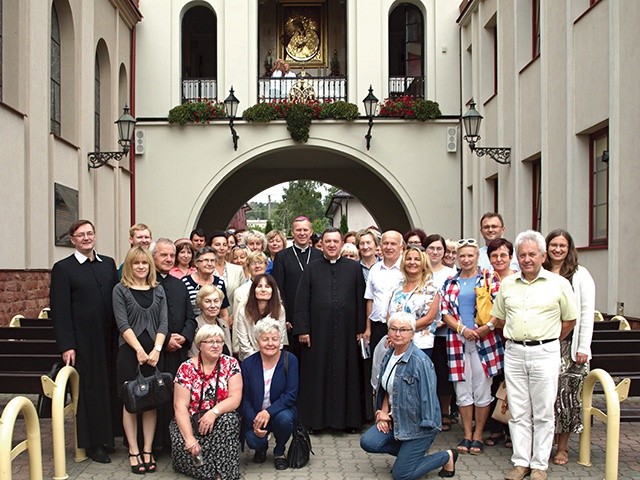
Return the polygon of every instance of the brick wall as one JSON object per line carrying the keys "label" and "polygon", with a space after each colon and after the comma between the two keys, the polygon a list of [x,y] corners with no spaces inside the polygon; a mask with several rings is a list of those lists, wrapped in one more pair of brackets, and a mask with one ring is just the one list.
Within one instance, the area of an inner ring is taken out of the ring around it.
{"label": "brick wall", "polygon": [[8,324],[13,316],[19,314],[33,318],[37,317],[42,308],[49,306],[49,296],[50,274],[50,270],[0,270],[0,325],[4,326]]}

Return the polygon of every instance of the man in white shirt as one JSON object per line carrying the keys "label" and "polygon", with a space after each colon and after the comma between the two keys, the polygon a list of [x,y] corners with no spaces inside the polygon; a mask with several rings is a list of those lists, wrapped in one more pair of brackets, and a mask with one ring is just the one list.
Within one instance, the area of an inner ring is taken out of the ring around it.
{"label": "man in white shirt", "polygon": [[[492,268],[487,252],[487,247],[490,242],[498,238],[502,238],[505,230],[503,218],[500,213],[492,212],[487,212],[481,217],[480,224],[480,232],[485,241],[485,245],[479,249],[479,259],[478,263],[480,267],[491,270]],[[520,271],[516,255],[514,255],[510,265],[510,268],[515,271]]]}

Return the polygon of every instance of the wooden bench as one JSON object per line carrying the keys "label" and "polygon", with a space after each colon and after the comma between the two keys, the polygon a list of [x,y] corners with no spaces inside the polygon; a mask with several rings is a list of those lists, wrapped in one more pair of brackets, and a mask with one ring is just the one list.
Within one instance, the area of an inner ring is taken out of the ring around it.
{"label": "wooden bench", "polygon": [[31,319],[27,324],[31,324],[31,320],[40,322],[41,326],[0,327],[0,393],[41,394],[42,390],[40,376],[49,374],[54,363],[60,360],[60,355],[57,349],[53,327],[51,320],[41,319]]}
{"label": "wooden bench", "polygon": [[[631,379],[629,397],[640,397],[640,330],[618,330],[594,329],[591,346],[592,356],[590,363],[590,369],[601,368],[609,373],[616,384],[625,377]],[[621,405],[621,421],[640,421],[640,408],[625,408],[624,401]],[[594,394],[603,394],[602,387],[598,384],[594,390]],[[601,322],[611,324],[615,322]],[[613,328],[618,328],[612,325]]]}

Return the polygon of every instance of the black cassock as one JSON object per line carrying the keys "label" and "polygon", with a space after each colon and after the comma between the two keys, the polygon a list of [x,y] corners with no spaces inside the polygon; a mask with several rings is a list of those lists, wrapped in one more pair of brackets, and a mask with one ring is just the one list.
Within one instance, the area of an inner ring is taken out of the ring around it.
{"label": "black cassock", "polygon": [[99,445],[113,445],[112,410],[115,394],[115,376],[114,361],[116,350],[115,322],[113,317],[112,296],[112,289],[118,281],[115,263],[112,258],[100,255],[101,261],[86,261],[82,264],[72,255],[54,264],[51,274],[50,297],[51,315],[56,335],[59,352],[76,349],[76,358],[75,367],[79,374],[79,394],[77,418],[78,438],[78,446],[82,448],[95,447]]}
{"label": "black cassock", "polygon": [[365,330],[365,305],[364,296],[365,284],[360,265],[351,259],[339,258],[334,264],[323,258],[309,264],[302,276],[296,297],[293,331],[295,335],[310,334],[311,348],[301,345],[302,353],[298,406],[302,421],[311,429],[333,428],[338,429],[362,427],[363,400],[363,383],[362,362],[356,337]]}

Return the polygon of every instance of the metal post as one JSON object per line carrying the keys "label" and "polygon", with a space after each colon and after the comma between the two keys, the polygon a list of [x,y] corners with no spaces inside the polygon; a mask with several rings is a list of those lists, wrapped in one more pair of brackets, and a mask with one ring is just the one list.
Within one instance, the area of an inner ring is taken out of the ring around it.
{"label": "metal post", "polygon": [[[19,396],[12,399],[6,406],[0,419],[0,478],[4,480],[12,480],[12,459],[24,451],[28,449],[29,469],[29,480],[43,480],[43,474],[40,425],[36,410],[32,402],[24,396]],[[16,418],[20,413],[24,416],[26,425],[27,439],[19,443],[12,449],[12,439]]]}
{"label": "metal post", "polygon": [[[79,375],[75,368],[68,366],[64,366],[60,371],[54,380],[45,375],[41,377],[42,386],[45,395],[52,399],[52,429],[53,445],[54,467],[54,480],[63,480],[67,479],[65,446],[64,419],[66,413],[70,411],[73,412],[74,421],[75,453],[75,462],[81,462],[87,459],[86,454],[84,449],[78,448],[77,435],[77,422],[76,418],[79,389]],[[65,407],[66,388],[69,381],[71,386],[71,395],[72,401],[69,405]]]}

